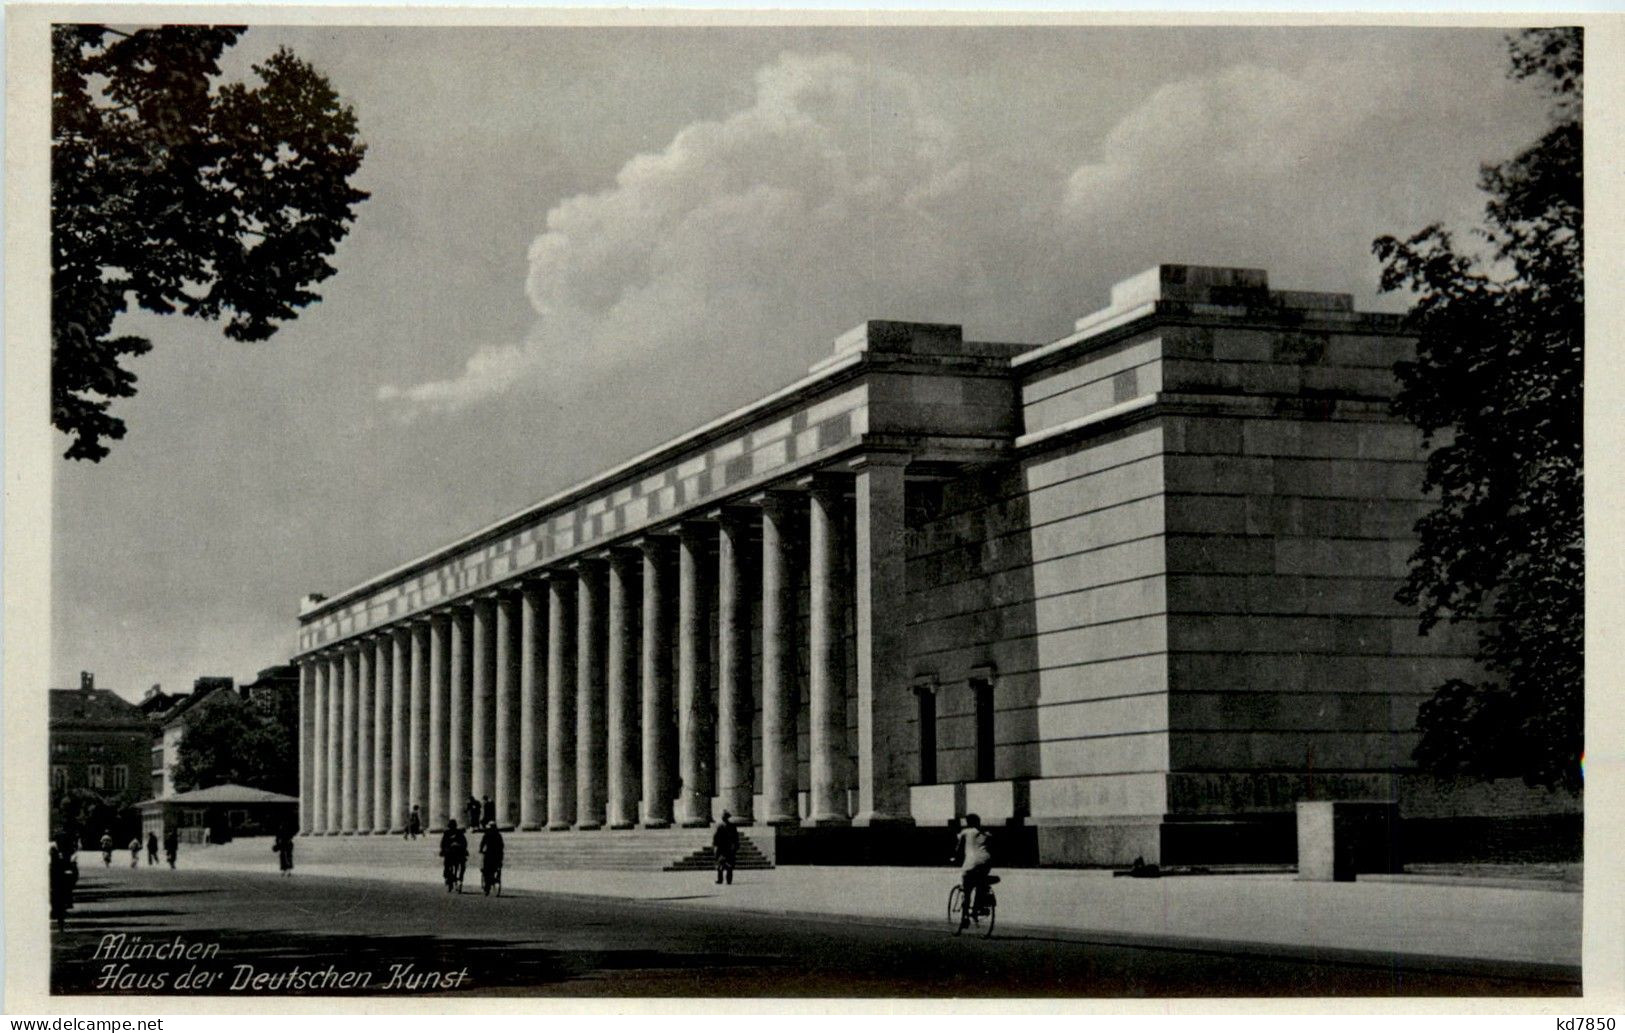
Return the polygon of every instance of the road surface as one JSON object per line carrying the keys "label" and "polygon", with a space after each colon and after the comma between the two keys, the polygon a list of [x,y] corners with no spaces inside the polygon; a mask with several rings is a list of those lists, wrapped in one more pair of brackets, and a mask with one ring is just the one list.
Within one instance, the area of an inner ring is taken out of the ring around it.
{"label": "road surface", "polygon": [[[1379,956],[1238,944],[1219,945],[1042,930],[1040,916],[1002,915],[994,939],[952,937],[940,901],[922,900],[920,923],[720,912],[682,906],[682,896],[652,903],[519,892],[488,899],[473,885],[460,896],[434,884],[219,871],[97,865],[86,865],[70,922],[52,939],[54,993],[485,995],[755,997],[1052,997],[1575,995],[1580,981],[1563,969]],[[717,889],[699,872],[695,895]]]}

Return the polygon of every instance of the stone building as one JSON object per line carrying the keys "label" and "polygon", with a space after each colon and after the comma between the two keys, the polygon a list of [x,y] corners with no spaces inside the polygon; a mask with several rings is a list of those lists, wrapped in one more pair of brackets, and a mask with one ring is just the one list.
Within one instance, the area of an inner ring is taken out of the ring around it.
{"label": "stone building", "polygon": [[78,689],[50,689],[49,697],[48,742],[49,756],[49,796],[53,832],[96,838],[104,831],[116,831],[121,838],[134,827],[130,809],[144,792],[151,732],[149,724],[137,708],[108,689],[95,687],[93,674],[84,672]]}
{"label": "stone building", "polygon": [[1442,629],[1420,638],[1414,617],[1394,602],[1423,506],[1420,436],[1389,413],[1393,365],[1413,352],[1396,316],[1355,312],[1349,295],[1269,290],[1263,271],[1163,265],[1114,286],[1109,307],[1080,319],[1073,334],[1043,345],[965,341],[958,326],[871,321],[844,335],[806,378],[461,540],[347,590],[306,600],[299,617],[302,825],[311,834],[398,830],[415,804],[437,828],[470,796],[493,796],[500,823],[529,831],[703,825],[723,808],[789,842],[822,836],[915,838],[974,810],[1042,864],[1291,858],[1293,806],[1303,799],[1388,799],[1417,821],[1552,810],[1539,793],[1459,793],[1413,771],[1414,715],[1434,684],[1472,671],[1470,637]]}

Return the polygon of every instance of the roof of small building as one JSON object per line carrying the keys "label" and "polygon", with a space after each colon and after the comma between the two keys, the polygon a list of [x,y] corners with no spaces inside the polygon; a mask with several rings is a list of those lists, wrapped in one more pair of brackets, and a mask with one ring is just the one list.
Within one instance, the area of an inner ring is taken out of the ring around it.
{"label": "roof of small building", "polygon": [[145,800],[139,805],[174,803],[192,805],[215,804],[300,803],[297,797],[229,783],[190,791],[167,797]]}

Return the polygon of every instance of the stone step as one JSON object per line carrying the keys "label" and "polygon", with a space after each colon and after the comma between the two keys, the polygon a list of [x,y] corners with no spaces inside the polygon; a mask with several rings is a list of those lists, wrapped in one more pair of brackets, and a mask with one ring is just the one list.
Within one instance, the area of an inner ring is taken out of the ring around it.
{"label": "stone step", "polygon": [[[715,869],[715,854],[710,842],[712,828],[573,831],[558,832],[511,832],[505,834],[505,864],[513,868],[696,871]],[[434,834],[410,841],[398,835],[304,836],[297,845],[299,859],[307,863],[350,862],[396,867],[438,863],[439,835]],[[747,870],[772,869],[772,859],[743,833],[736,868]],[[472,849],[477,853],[477,836],[470,836]]]}

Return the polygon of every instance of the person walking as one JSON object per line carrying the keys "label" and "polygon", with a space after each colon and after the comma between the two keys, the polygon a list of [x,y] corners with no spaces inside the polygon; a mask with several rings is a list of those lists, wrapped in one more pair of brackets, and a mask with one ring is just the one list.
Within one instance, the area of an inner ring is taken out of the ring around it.
{"label": "person walking", "polygon": [[422,834],[422,823],[419,805],[413,805],[408,819],[404,837],[409,840],[414,840]]}
{"label": "person walking", "polygon": [[490,796],[486,795],[483,799],[482,806],[481,820],[483,825],[494,825],[496,818],[496,811],[494,802]]}
{"label": "person walking", "polygon": [[171,869],[175,869],[178,850],[178,830],[174,828],[168,828],[163,840],[167,863]]}
{"label": "person walking", "polygon": [[482,889],[487,896],[493,887],[499,885],[503,863],[505,846],[503,838],[495,822],[491,821],[485,826],[478,849],[482,857]]}
{"label": "person walking", "polygon": [[73,897],[78,875],[77,863],[73,856],[64,853],[56,844],[52,844],[49,853],[50,916],[56,921],[59,930],[64,929],[68,910],[73,908]]}
{"label": "person walking", "polygon": [[727,811],[722,811],[721,819],[713,835],[713,844],[716,860],[716,884],[723,884],[725,880],[731,886],[739,845],[739,834],[737,829],[731,822],[731,814]]}
{"label": "person walking", "polygon": [[131,858],[130,867],[133,869],[139,866],[140,857],[142,845],[139,835],[131,840],[129,846]]}
{"label": "person walking", "polygon": [[481,824],[482,809],[479,800],[471,794],[465,804],[466,826],[470,830],[478,828]]}
{"label": "person walking", "polygon": [[292,829],[284,824],[277,834],[273,846],[279,857],[279,869],[282,875],[287,876],[291,875],[293,868],[294,836]]}
{"label": "person walking", "polygon": [[149,831],[146,839],[147,859],[149,867],[157,864],[158,859],[159,849],[159,843],[155,832]]}
{"label": "person walking", "polygon": [[104,863],[104,867],[110,867],[114,844],[110,832],[104,832],[99,843],[102,852]]}

